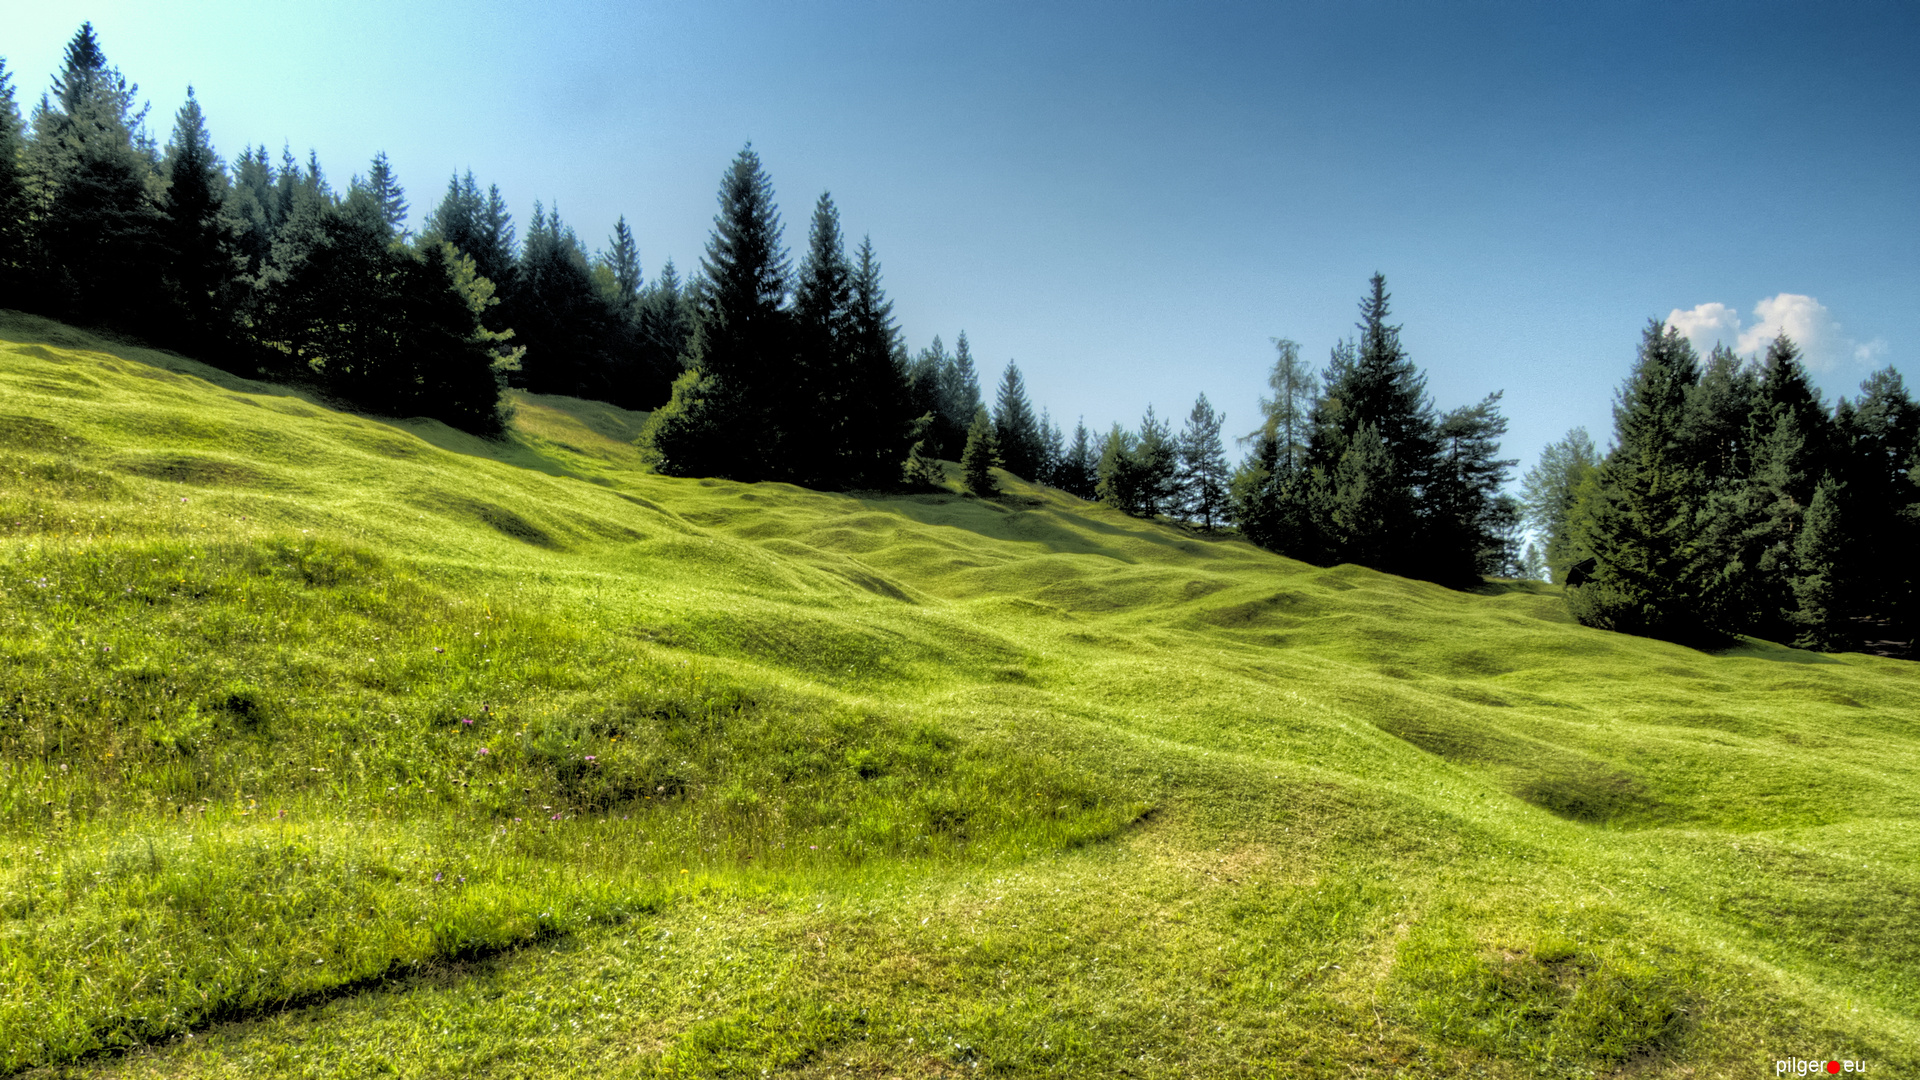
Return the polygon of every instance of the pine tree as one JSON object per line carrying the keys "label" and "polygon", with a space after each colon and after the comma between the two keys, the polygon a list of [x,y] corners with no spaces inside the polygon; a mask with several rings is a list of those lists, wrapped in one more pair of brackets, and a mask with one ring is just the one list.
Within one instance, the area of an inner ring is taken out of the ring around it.
{"label": "pine tree", "polygon": [[1392,451],[1371,423],[1363,422],[1355,431],[1335,468],[1330,513],[1331,531],[1346,561],[1377,567],[1394,561],[1404,540],[1393,531],[1411,520],[1410,494],[1397,475]]}
{"label": "pine tree", "polygon": [[158,270],[163,264],[164,219],[149,193],[157,165],[151,143],[142,133],[146,110],[133,108],[137,89],[108,64],[90,25],[85,23],[68,46],[63,69],[35,112],[28,160],[41,194],[34,212],[37,246],[33,283],[43,309],[60,317],[142,328],[152,321],[160,292]]}
{"label": "pine tree", "polygon": [[1039,426],[1026,393],[1022,377],[1016,363],[1010,360],[998,390],[992,415],[997,445],[1007,471],[1024,479],[1033,480],[1037,478],[1044,450]]}
{"label": "pine tree", "polygon": [[1140,514],[1142,505],[1142,484],[1135,436],[1116,422],[1102,441],[1096,472],[1095,498],[1100,502],[1129,514]]}
{"label": "pine tree", "polygon": [[538,393],[567,395],[630,404],[617,373],[620,322],[594,284],[587,254],[574,231],[563,223],[557,207],[550,211],[538,203],[511,286],[504,291],[504,323],[515,330],[517,343],[527,351],[513,384]]}
{"label": "pine tree", "polygon": [[783,433],[775,426],[791,353],[790,317],[786,307],[788,265],[771,183],[750,146],[742,150],[723,179],[719,199],[721,206],[703,263],[698,316],[688,352],[691,370],[675,382],[672,399],[653,415],[643,436],[643,446],[658,470],[676,475],[724,476],[751,481],[784,473]]}
{"label": "pine tree", "polygon": [[975,417],[968,430],[967,439],[961,458],[962,482],[968,492],[983,498],[991,498],[999,493],[991,469],[1001,464],[994,427],[984,406],[976,411]]}
{"label": "pine tree", "polygon": [[801,265],[794,292],[792,369],[786,374],[787,391],[782,398],[783,415],[777,422],[786,435],[787,449],[785,463],[797,481],[816,487],[843,487],[847,463],[840,459],[847,439],[861,419],[853,413],[856,406],[850,359],[851,341],[852,268],[845,255],[838,213],[829,193],[821,193],[810,226],[808,252]]}
{"label": "pine tree", "polygon": [[1912,472],[1920,462],[1920,409],[1909,395],[1899,372],[1890,366],[1868,376],[1861,384],[1858,403],[1842,401],[1836,420],[1844,449],[1843,470],[1850,521],[1846,542],[1848,563],[1873,570],[1855,575],[1857,615],[1882,624],[1877,636],[1889,639],[1912,640],[1920,614],[1916,607],[1916,574],[1912,552],[1920,549],[1920,477]]}
{"label": "pine tree", "polygon": [[1180,516],[1199,519],[1205,528],[1212,529],[1216,519],[1223,517],[1227,504],[1230,473],[1221,436],[1225,416],[1215,412],[1203,392],[1197,399],[1178,441],[1178,468],[1175,484],[1179,494],[1176,500]]}
{"label": "pine tree", "polygon": [[410,234],[405,227],[409,206],[386,153],[381,150],[372,160],[365,186],[384,223],[393,236],[404,239]]}
{"label": "pine tree", "polygon": [[1061,487],[1062,471],[1066,455],[1066,446],[1064,434],[1058,424],[1052,420],[1048,411],[1043,407],[1039,425],[1041,436],[1041,460],[1036,469],[1038,482],[1057,488]]}
{"label": "pine tree", "polygon": [[1526,522],[1546,543],[1542,554],[1555,582],[1564,582],[1568,568],[1591,554],[1574,547],[1569,520],[1580,485],[1600,461],[1591,437],[1583,427],[1576,427],[1560,440],[1545,447],[1537,464],[1522,478],[1521,503]]}
{"label": "pine tree", "polygon": [[1795,573],[1791,585],[1794,607],[1787,621],[1797,630],[1792,642],[1796,647],[1824,651],[1839,651],[1856,643],[1851,618],[1855,613],[1850,602],[1858,593],[1853,586],[1842,488],[1829,474],[1822,477],[1809,504],[1794,544]]}
{"label": "pine tree", "polygon": [[163,206],[167,216],[166,248],[168,259],[166,281],[175,324],[170,334],[188,351],[210,360],[226,354],[234,339],[233,314],[239,299],[239,258],[234,233],[222,211],[228,190],[224,167],[213,150],[200,107],[190,86],[187,101],[180,109],[161,169],[166,188]]}
{"label": "pine tree", "polygon": [[[1461,553],[1430,535],[1438,531],[1423,516],[1421,494],[1437,470],[1436,418],[1421,375],[1400,344],[1400,327],[1389,324],[1389,299],[1383,275],[1375,274],[1360,305],[1359,338],[1336,347],[1322,381],[1324,392],[1316,403],[1305,468],[1331,486],[1327,512],[1344,515],[1341,520],[1323,519],[1320,523],[1332,558],[1411,576],[1452,577]],[[1370,428],[1380,448],[1367,447],[1353,465],[1342,465],[1362,426]],[[1381,519],[1379,536],[1363,536],[1350,524],[1376,511],[1400,516]],[[1343,477],[1364,478],[1369,490],[1350,494],[1338,490]],[[1360,518],[1356,507],[1370,508]],[[1378,453],[1385,452],[1383,472]]]}
{"label": "pine tree", "polygon": [[923,408],[920,415],[928,421],[924,426],[912,419],[916,405],[907,378],[903,347],[882,282],[881,269],[870,239],[863,236],[853,270],[848,353],[850,422],[843,436],[844,480],[857,487],[882,488],[894,486],[903,458],[911,458],[911,447],[918,446],[924,459],[933,424]]}
{"label": "pine tree", "polygon": [[1277,441],[1278,460],[1291,467],[1304,461],[1315,403],[1319,390],[1318,381],[1299,356],[1299,346],[1289,339],[1273,338],[1278,356],[1267,380],[1273,396],[1258,399],[1263,419],[1261,428],[1240,439],[1244,444],[1264,435]]}
{"label": "pine tree", "polygon": [[1584,584],[1567,588],[1569,610],[1585,625],[1686,642],[1715,640],[1722,631],[1722,588],[1712,556],[1701,545],[1701,489],[1687,439],[1687,397],[1700,375],[1694,350],[1677,331],[1655,320],[1644,333],[1639,356],[1615,403],[1615,448],[1583,485],[1571,515],[1573,542],[1593,554],[1594,568]]}
{"label": "pine tree", "polygon": [[1177,512],[1177,489],[1178,447],[1169,423],[1157,418],[1154,408],[1150,404],[1143,417],[1137,441],[1133,449],[1138,480],[1137,511],[1140,516],[1151,518]]}
{"label": "pine tree", "polygon": [[[1326,549],[1327,512],[1316,513],[1308,497],[1314,486],[1316,472],[1324,478],[1326,463],[1309,467],[1310,440],[1316,431],[1315,418],[1329,414],[1320,401],[1319,382],[1300,359],[1298,346],[1288,339],[1275,338],[1277,358],[1267,380],[1274,396],[1260,398],[1263,425],[1240,440],[1251,445],[1247,456],[1229,480],[1229,515],[1249,541],[1294,558],[1320,561]],[[1335,349],[1331,370],[1344,371],[1351,367],[1351,352]]]}
{"label": "pine tree", "polygon": [[947,421],[945,433],[956,439],[945,447],[949,454],[957,452],[964,442],[965,434],[975,413],[985,404],[966,335],[963,329],[957,338],[955,355],[942,367],[941,388],[942,412]]}
{"label": "pine tree", "polygon": [[1798,605],[1791,584],[1798,575],[1796,540],[1822,474],[1841,466],[1836,454],[1832,420],[1800,362],[1798,347],[1783,333],[1770,344],[1762,365],[1745,436],[1752,458],[1744,483],[1727,503],[1736,516],[1733,530],[1720,558],[1728,564],[1729,590],[1735,598],[1731,621],[1740,628],[1772,640],[1790,640],[1797,630],[1792,615]]}
{"label": "pine tree", "polygon": [[26,153],[23,123],[16,104],[10,73],[6,69],[4,58],[0,58],[0,295],[12,298],[24,292],[29,264],[28,196],[23,164]]}
{"label": "pine tree", "polygon": [[609,237],[608,246],[596,260],[597,266],[605,269],[610,277],[602,299],[624,320],[637,325],[641,298],[642,273],[637,242],[623,215],[618,218],[613,234]]}
{"label": "pine tree", "polygon": [[257,278],[267,267],[271,258],[274,238],[281,223],[277,216],[278,201],[275,191],[275,176],[266,146],[244,148],[231,167],[231,196],[223,205],[223,214],[236,243],[244,277]]}
{"label": "pine tree", "polygon": [[1098,473],[1099,454],[1082,418],[1077,422],[1073,441],[1064,452],[1056,486],[1080,498],[1090,500],[1096,497],[1095,487]]}
{"label": "pine tree", "polygon": [[640,378],[645,384],[637,389],[644,408],[653,408],[667,400],[673,382],[681,373],[692,330],[690,306],[673,260],[667,259],[652,284],[644,288],[640,306]]}

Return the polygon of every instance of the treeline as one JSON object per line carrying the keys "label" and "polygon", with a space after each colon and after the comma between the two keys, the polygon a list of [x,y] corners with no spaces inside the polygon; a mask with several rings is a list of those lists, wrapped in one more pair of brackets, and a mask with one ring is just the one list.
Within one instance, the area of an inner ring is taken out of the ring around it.
{"label": "treeline", "polygon": [[1913,640],[1916,552],[1920,552],[1920,412],[1891,366],[1867,377],[1858,396],[1826,407],[1790,338],[1780,335],[1756,363],[1717,346],[1704,363],[1679,332],[1656,321],[1645,332],[1634,367],[1615,398],[1613,447],[1602,457],[1582,428],[1549,447],[1522,482],[1526,515],[1547,544],[1543,560],[1566,586],[1569,608],[1586,625],[1707,645],[1738,633],[1829,651],[1856,648],[1871,640]]}
{"label": "treeline", "polygon": [[591,257],[557,211],[538,208],[523,242],[495,187],[482,194],[471,173],[455,177],[418,236],[406,232],[407,198],[383,153],[341,193],[328,182],[318,162],[249,147],[229,166],[214,153],[204,113],[190,90],[163,148],[150,139],[134,86],[109,64],[89,23],[68,44],[62,69],[24,122],[8,74],[0,61],[0,304],[121,331],[250,374],[304,381],[374,412],[429,416],[490,436],[503,427],[500,391],[507,384],[649,408],[665,399],[690,332],[687,295],[670,262],[652,285],[642,285],[637,249],[623,218],[605,250]]}

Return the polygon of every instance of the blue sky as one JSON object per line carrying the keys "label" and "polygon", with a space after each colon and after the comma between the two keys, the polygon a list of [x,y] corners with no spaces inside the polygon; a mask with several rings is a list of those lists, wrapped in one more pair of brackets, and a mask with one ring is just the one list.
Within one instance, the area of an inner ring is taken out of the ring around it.
{"label": "blue sky", "polygon": [[46,85],[74,28],[91,18],[110,60],[141,86],[160,138],[191,82],[224,155],[252,142],[315,151],[338,184],[386,150],[421,217],[458,169],[501,187],[523,226],[540,198],[597,247],[623,212],[636,231],[649,278],[670,255],[684,271],[699,260],[727,161],[750,139],[772,174],[795,250],[818,192],[831,189],[850,235],[871,234],[911,346],[966,329],[988,386],[1017,358],[1035,401],[1065,423],[1134,423],[1147,405],[1180,418],[1203,390],[1239,433],[1253,427],[1274,336],[1292,337],[1316,366],[1351,325],[1369,274],[1386,273],[1406,344],[1443,408],[1504,389],[1509,455],[1530,464],[1544,444],[1582,423],[1605,443],[1612,397],[1648,318],[1677,314],[1696,338],[1755,346],[1781,324],[1806,340],[1830,398],[1887,362],[1920,380],[1920,63],[1920,7],[1907,4],[923,4],[28,3],[0,0],[0,47],[25,105]]}

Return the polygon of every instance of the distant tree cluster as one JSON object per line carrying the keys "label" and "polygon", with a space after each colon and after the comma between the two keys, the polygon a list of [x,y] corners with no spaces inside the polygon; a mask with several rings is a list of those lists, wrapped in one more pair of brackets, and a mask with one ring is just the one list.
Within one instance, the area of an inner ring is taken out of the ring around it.
{"label": "distant tree cluster", "polygon": [[[1251,453],[1230,479],[1229,512],[1249,540],[1289,556],[1321,564],[1352,562],[1393,573],[1450,584],[1475,583],[1487,574],[1511,574],[1520,568],[1521,503],[1501,491],[1516,461],[1498,458],[1500,438],[1507,429],[1496,392],[1474,405],[1439,413],[1425,391],[1425,379],[1400,344],[1400,327],[1391,324],[1384,278],[1376,274],[1360,307],[1359,337],[1336,345],[1324,373],[1317,377],[1301,362],[1296,344],[1281,339],[1269,382],[1274,397],[1262,399],[1263,424],[1248,436]],[[1137,442],[1143,446],[1153,441],[1145,424]]]}
{"label": "distant tree cluster", "polygon": [[482,195],[471,174],[455,178],[418,237],[406,233],[407,198],[384,153],[340,193],[327,182],[318,163],[249,146],[229,167],[213,151],[204,115],[190,88],[164,149],[148,137],[136,87],[109,65],[90,23],[69,42],[62,69],[24,123],[4,64],[0,64],[0,303],[135,335],[250,374],[304,381],[371,411],[434,417],[480,434],[498,434],[504,423],[500,392],[508,379],[531,390],[589,396],[645,408],[664,400],[691,331],[685,292],[670,263],[652,285],[643,285],[633,235],[622,218],[606,251],[590,258],[557,213],[540,208],[522,244],[496,187]]}
{"label": "distant tree cluster", "polygon": [[1782,334],[1755,363],[1718,346],[1702,365],[1691,344],[1658,320],[1646,329],[1634,367],[1616,397],[1614,445],[1603,458],[1580,428],[1549,448],[1523,481],[1527,519],[1547,541],[1546,559],[1556,580],[1566,583],[1569,608],[1586,625],[1703,644],[1736,632],[1823,650],[1856,647],[1871,637],[1908,640],[1914,634],[1915,551],[1920,551],[1920,412],[1891,366],[1867,377],[1857,400],[1842,399],[1830,410],[1810,381],[1795,343]]}

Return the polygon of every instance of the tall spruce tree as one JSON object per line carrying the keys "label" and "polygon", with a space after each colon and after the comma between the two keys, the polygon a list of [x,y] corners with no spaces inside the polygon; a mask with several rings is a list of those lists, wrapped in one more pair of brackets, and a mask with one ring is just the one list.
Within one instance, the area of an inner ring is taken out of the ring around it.
{"label": "tall spruce tree", "polygon": [[504,322],[515,330],[517,343],[527,351],[513,383],[537,393],[571,395],[631,405],[619,375],[622,322],[594,284],[588,257],[575,232],[563,223],[557,207],[550,211],[539,203],[527,233],[520,260],[504,296]]}
{"label": "tall spruce tree", "polygon": [[160,291],[159,270],[164,264],[164,219],[150,193],[157,165],[150,140],[144,135],[145,108],[134,108],[137,88],[109,65],[90,24],[84,24],[67,47],[63,68],[35,111],[28,159],[40,193],[33,215],[37,240],[32,279],[41,308],[60,317],[143,329],[154,319]]}
{"label": "tall spruce tree", "polygon": [[621,214],[605,248],[596,261],[596,269],[604,270],[607,280],[601,285],[605,302],[626,322],[638,324],[641,298],[642,274],[637,239]]}
{"label": "tall spruce tree", "polygon": [[1148,518],[1177,512],[1178,489],[1177,485],[1178,445],[1168,422],[1158,418],[1153,406],[1149,405],[1143,417],[1133,452],[1137,481],[1135,513]]}
{"label": "tall spruce tree", "polygon": [[1436,427],[1437,457],[1422,494],[1427,541],[1431,544],[1426,577],[1443,583],[1459,585],[1476,584],[1483,575],[1506,575],[1517,563],[1518,503],[1504,498],[1501,493],[1516,459],[1499,459],[1500,440],[1508,426],[1498,407],[1502,392],[1495,392],[1476,405],[1450,410]]}
{"label": "tall spruce tree", "polygon": [[373,203],[379,211],[380,217],[394,237],[405,238],[410,234],[405,226],[410,207],[385,151],[379,151],[371,162],[369,174],[364,183]]}
{"label": "tall spruce tree", "polygon": [[1216,412],[1203,393],[1198,396],[1178,440],[1178,466],[1176,478],[1176,502],[1180,515],[1189,519],[1198,518],[1205,528],[1212,529],[1216,521],[1224,516],[1227,504],[1230,473],[1221,436],[1225,416]]}
{"label": "tall spruce tree", "polygon": [[1911,553],[1920,549],[1920,476],[1913,471],[1920,465],[1920,408],[1909,395],[1899,371],[1891,367],[1872,373],[1862,382],[1858,402],[1841,402],[1836,425],[1844,450],[1842,473],[1848,494],[1850,562],[1856,567],[1872,569],[1855,576],[1858,615],[1874,624],[1874,635],[1883,639],[1912,641],[1920,619],[1915,593],[1920,581]]}
{"label": "tall spruce tree", "polygon": [[847,350],[849,422],[841,444],[844,482],[856,487],[887,488],[899,483],[901,463],[909,459],[911,447],[924,441],[932,422],[916,431],[915,407],[903,362],[904,350],[882,282],[881,267],[869,238],[863,237],[854,264]]}
{"label": "tall spruce tree", "polygon": [[1055,485],[1079,498],[1091,500],[1096,497],[1095,487],[1098,474],[1099,452],[1082,418],[1077,421],[1073,440],[1065,449]]}
{"label": "tall spruce tree", "polygon": [[1024,479],[1037,480],[1042,462],[1044,447],[1040,429],[1024,386],[1024,381],[1016,363],[1010,360],[1005,370],[998,390],[992,415],[998,447],[1007,471]]}
{"label": "tall spruce tree", "polygon": [[1567,588],[1567,602],[1574,616],[1585,625],[1685,642],[1715,641],[1723,630],[1724,583],[1711,552],[1702,547],[1702,493],[1687,434],[1687,398],[1699,378],[1699,363],[1690,345],[1675,329],[1653,320],[1644,333],[1637,360],[1615,403],[1615,447],[1581,489],[1571,516],[1573,543],[1592,554],[1593,568],[1583,584]]}
{"label": "tall spruce tree", "polygon": [[9,304],[24,291],[29,267],[28,197],[24,164],[26,149],[23,124],[15,99],[14,89],[4,59],[0,57],[0,294],[9,298]]}
{"label": "tall spruce tree", "polygon": [[829,193],[823,192],[817,201],[810,227],[808,252],[802,262],[794,289],[792,361],[785,378],[788,390],[780,401],[782,412],[776,422],[784,434],[787,448],[785,462],[795,480],[816,487],[842,487],[846,465],[840,452],[861,417],[855,415],[856,393],[850,361],[853,271],[845,254],[838,212]]}
{"label": "tall spruce tree", "polygon": [[1857,549],[1849,543],[1843,489],[1830,474],[1824,474],[1816,487],[1794,541],[1795,573],[1791,581],[1793,608],[1785,620],[1795,631],[1792,642],[1796,647],[1836,652],[1856,645],[1858,637],[1853,618],[1859,591],[1852,580],[1859,571],[1850,557]]}
{"label": "tall spruce tree", "polygon": [[691,335],[692,317],[687,295],[673,261],[669,257],[652,283],[644,288],[640,306],[640,355],[638,363],[646,381],[643,408],[655,408],[669,398],[673,382],[684,369],[683,361]]}
{"label": "tall spruce tree", "polygon": [[[1388,572],[1427,577],[1452,575],[1455,551],[1435,545],[1432,524],[1423,514],[1420,496],[1437,469],[1436,419],[1425,389],[1425,379],[1400,345],[1400,326],[1390,324],[1390,299],[1383,275],[1375,274],[1360,305],[1359,335],[1354,343],[1336,348],[1322,381],[1324,390],[1316,405],[1305,464],[1330,483],[1334,518],[1328,518],[1329,558],[1357,562]],[[1345,459],[1363,425],[1372,431],[1368,444],[1350,464]],[[1379,535],[1362,534],[1353,523],[1373,520],[1376,512],[1390,516],[1378,519]],[[1367,484],[1365,492],[1343,493],[1339,487],[1349,479]]]}
{"label": "tall spruce tree", "polygon": [[957,435],[957,440],[949,444],[946,452],[951,455],[959,452],[973,417],[985,403],[967,337],[963,329],[958,335],[954,354],[942,368],[941,387],[942,411],[947,421],[947,434]]}
{"label": "tall spruce tree", "polygon": [[1744,438],[1752,452],[1745,481],[1729,504],[1736,516],[1731,557],[1723,550],[1732,598],[1731,624],[1771,640],[1786,641],[1796,637],[1794,581],[1799,575],[1796,541],[1822,474],[1839,467],[1831,418],[1801,363],[1798,347],[1783,333],[1770,344],[1762,363]]}
{"label": "tall spruce tree", "polygon": [[750,481],[785,473],[781,433],[775,425],[791,356],[791,320],[786,306],[788,265],[771,181],[750,146],[741,151],[723,179],[719,199],[721,206],[703,263],[698,315],[688,354],[691,367],[676,380],[670,402],[656,410],[642,436],[644,449],[657,470],[673,475],[725,476]]}
{"label": "tall spruce tree", "polygon": [[200,107],[190,86],[187,99],[178,114],[160,171],[166,187],[163,202],[167,223],[165,248],[168,262],[165,275],[171,314],[169,335],[186,350],[211,361],[227,356],[235,338],[233,316],[239,301],[239,256],[234,231],[223,211],[228,189],[224,166],[213,150]]}

